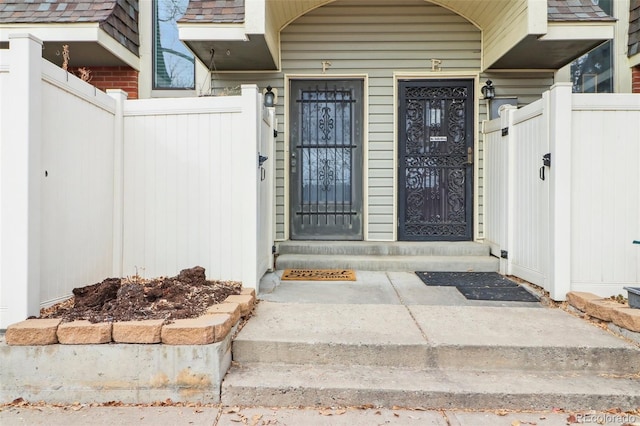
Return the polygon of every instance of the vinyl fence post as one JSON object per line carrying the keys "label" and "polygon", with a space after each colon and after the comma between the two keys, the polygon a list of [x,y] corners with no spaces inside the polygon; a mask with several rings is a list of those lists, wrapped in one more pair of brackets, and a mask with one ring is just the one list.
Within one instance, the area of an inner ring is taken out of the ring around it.
{"label": "vinyl fence post", "polygon": [[0,282],[1,300],[7,311],[0,310],[0,329],[33,315],[39,315],[40,304],[41,258],[41,203],[44,174],[42,167],[42,41],[29,34],[11,34],[9,38],[10,48],[9,83],[1,97],[3,102],[2,133],[0,150],[1,190],[1,209]]}

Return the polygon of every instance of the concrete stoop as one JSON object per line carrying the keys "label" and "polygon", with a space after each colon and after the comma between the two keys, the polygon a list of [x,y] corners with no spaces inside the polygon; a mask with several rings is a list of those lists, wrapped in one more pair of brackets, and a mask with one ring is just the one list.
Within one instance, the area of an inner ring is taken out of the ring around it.
{"label": "concrete stoop", "polygon": [[496,272],[499,267],[499,260],[491,256],[489,246],[473,242],[359,242],[337,241],[286,241],[278,244],[278,256],[276,262],[276,269],[303,268],[333,269],[340,268],[370,271],[399,271]]}
{"label": "concrete stoop", "polygon": [[300,406],[359,406],[370,404],[379,407],[419,407],[427,409],[487,409],[550,410],[555,407],[571,410],[578,409],[606,410],[617,406],[624,410],[635,409],[640,403],[639,380],[626,377],[609,377],[604,375],[575,372],[549,371],[484,370],[416,369],[354,365],[325,365],[263,364],[242,364],[233,368],[224,380],[222,390],[222,402],[227,405]]}
{"label": "concrete stoop", "polygon": [[411,306],[383,305],[327,305],[272,303],[262,301],[256,313],[259,322],[248,323],[233,343],[234,364],[222,383],[221,401],[227,405],[301,406],[359,406],[369,404],[382,407],[420,407],[430,409],[513,409],[550,410],[554,408],[606,410],[615,407],[630,410],[640,406],[640,348],[557,309],[541,308]]}
{"label": "concrete stoop", "polygon": [[8,326],[5,336],[0,336],[0,403],[6,403],[21,398],[27,401],[66,404],[118,401],[123,403],[142,404],[171,400],[175,402],[216,403],[220,402],[220,384],[231,364],[231,341],[241,322],[252,311],[255,301],[255,289],[243,289],[242,294],[229,296],[223,303],[212,305],[200,318],[180,319],[168,323],[164,320],[112,322],[92,324],[87,321],[74,321],[62,324],[60,319],[30,319]]}

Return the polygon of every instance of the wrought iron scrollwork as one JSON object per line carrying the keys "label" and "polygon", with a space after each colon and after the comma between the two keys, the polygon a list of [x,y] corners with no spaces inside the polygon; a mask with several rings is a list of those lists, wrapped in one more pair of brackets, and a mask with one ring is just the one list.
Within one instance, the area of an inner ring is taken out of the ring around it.
{"label": "wrought iron scrollwork", "polygon": [[323,135],[322,136],[322,141],[328,141],[331,139],[330,136],[331,131],[333,131],[334,127],[334,119],[330,117],[332,109],[329,107],[324,107],[321,109],[322,113],[318,126]]}
{"label": "wrought iron scrollwork", "polygon": [[468,122],[467,107],[469,92],[468,87],[459,86],[447,87],[434,87],[409,85],[404,87],[404,115],[406,134],[403,157],[404,175],[404,207],[403,234],[408,237],[417,239],[433,237],[458,237],[468,235],[468,218],[466,193],[468,168],[466,167],[467,131]]}
{"label": "wrought iron scrollwork", "polygon": [[335,174],[333,169],[331,168],[329,159],[320,159],[321,166],[318,171],[318,178],[321,183],[321,189],[326,192],[335,181]]}

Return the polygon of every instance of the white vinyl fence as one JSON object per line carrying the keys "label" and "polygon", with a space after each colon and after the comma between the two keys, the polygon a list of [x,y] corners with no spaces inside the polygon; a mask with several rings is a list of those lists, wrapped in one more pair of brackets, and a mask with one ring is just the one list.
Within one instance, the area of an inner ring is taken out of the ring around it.
{"label": "white vinyl fence", "polygon": [[[271,195],[271,173],[266,174],[269,159],[259,168],[258,152],[268,157],[272,156],[273,112],[265,110],[264,115],[256,107],[260,101],[256,88],[244,87],[243,96],[137,100],[124,102],[124,184],[123,203],[124,215],[122,273],[126,275],[138,274],[151,277],[173,274],[184,268],[199,265],[205,267],[209,278],[238,280],[254,288],[260,277],[270,266],[270,255],[273,239],[269,221],[263,224],[263,218],[270,213],[271,202],[263,197]],[[257,240],[270,242],[258,252]],[[260,263],[262,268],[247,267]]]}
{"label": "white vinyl fence", "polygon": [[[523,278],[544,288],[556,300],[564,300],[568,291],[588,291],[604,296],[624,293],[623,286],[637,286],[640,281],[640,249],[632,243],[640,234],[640,95],[602,94],[594,95],[572,94],[570,85],[557,84],[538,101],[520,109],[505,109],[499,119],[484,123],[486,220],[485,237],[495,255],[503,257],[501,272]],[[549,166],[542,158],[549,153]]]}
{"label": "white vinyl fence", "polygon": [[[244,286],[257,288],[259,279],[272,264],[273,224],[273,132],[275,121],[273,109],[263,108],[257,86],[243,86],[241,96],[178,99],[126,100],[126,94],[118,90],[105,94],[41,58],[41,42],[29,35],[15,35],[10,39],[10,49],[0,53],[0,330],[31,315],[37,315],[40,308],[71,296],[71,289],[92,284],[111,276],[142,275],[148,277],[176,275],[181,269],[203,265],[209,279],[240,280]],[[269,157],[260,167],[258,154]]]}

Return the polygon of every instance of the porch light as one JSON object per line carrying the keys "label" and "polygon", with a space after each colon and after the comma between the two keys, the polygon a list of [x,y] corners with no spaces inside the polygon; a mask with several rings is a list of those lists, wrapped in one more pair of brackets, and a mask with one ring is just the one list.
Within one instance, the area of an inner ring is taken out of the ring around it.
{"label": "porch light", "polygon": [[481,91],[483,95],[484,99],[488,99],[490,100],[494,98],[495,96],[495,88],[491,80],[487,80],[486,84],[481,88]]}
{"label": "porch light", "polygon": [[267,107],[273,107],[274,105],[275,95],[270,85],[268,85],[266,89],[266,91],[264,95],[264,106]]}

